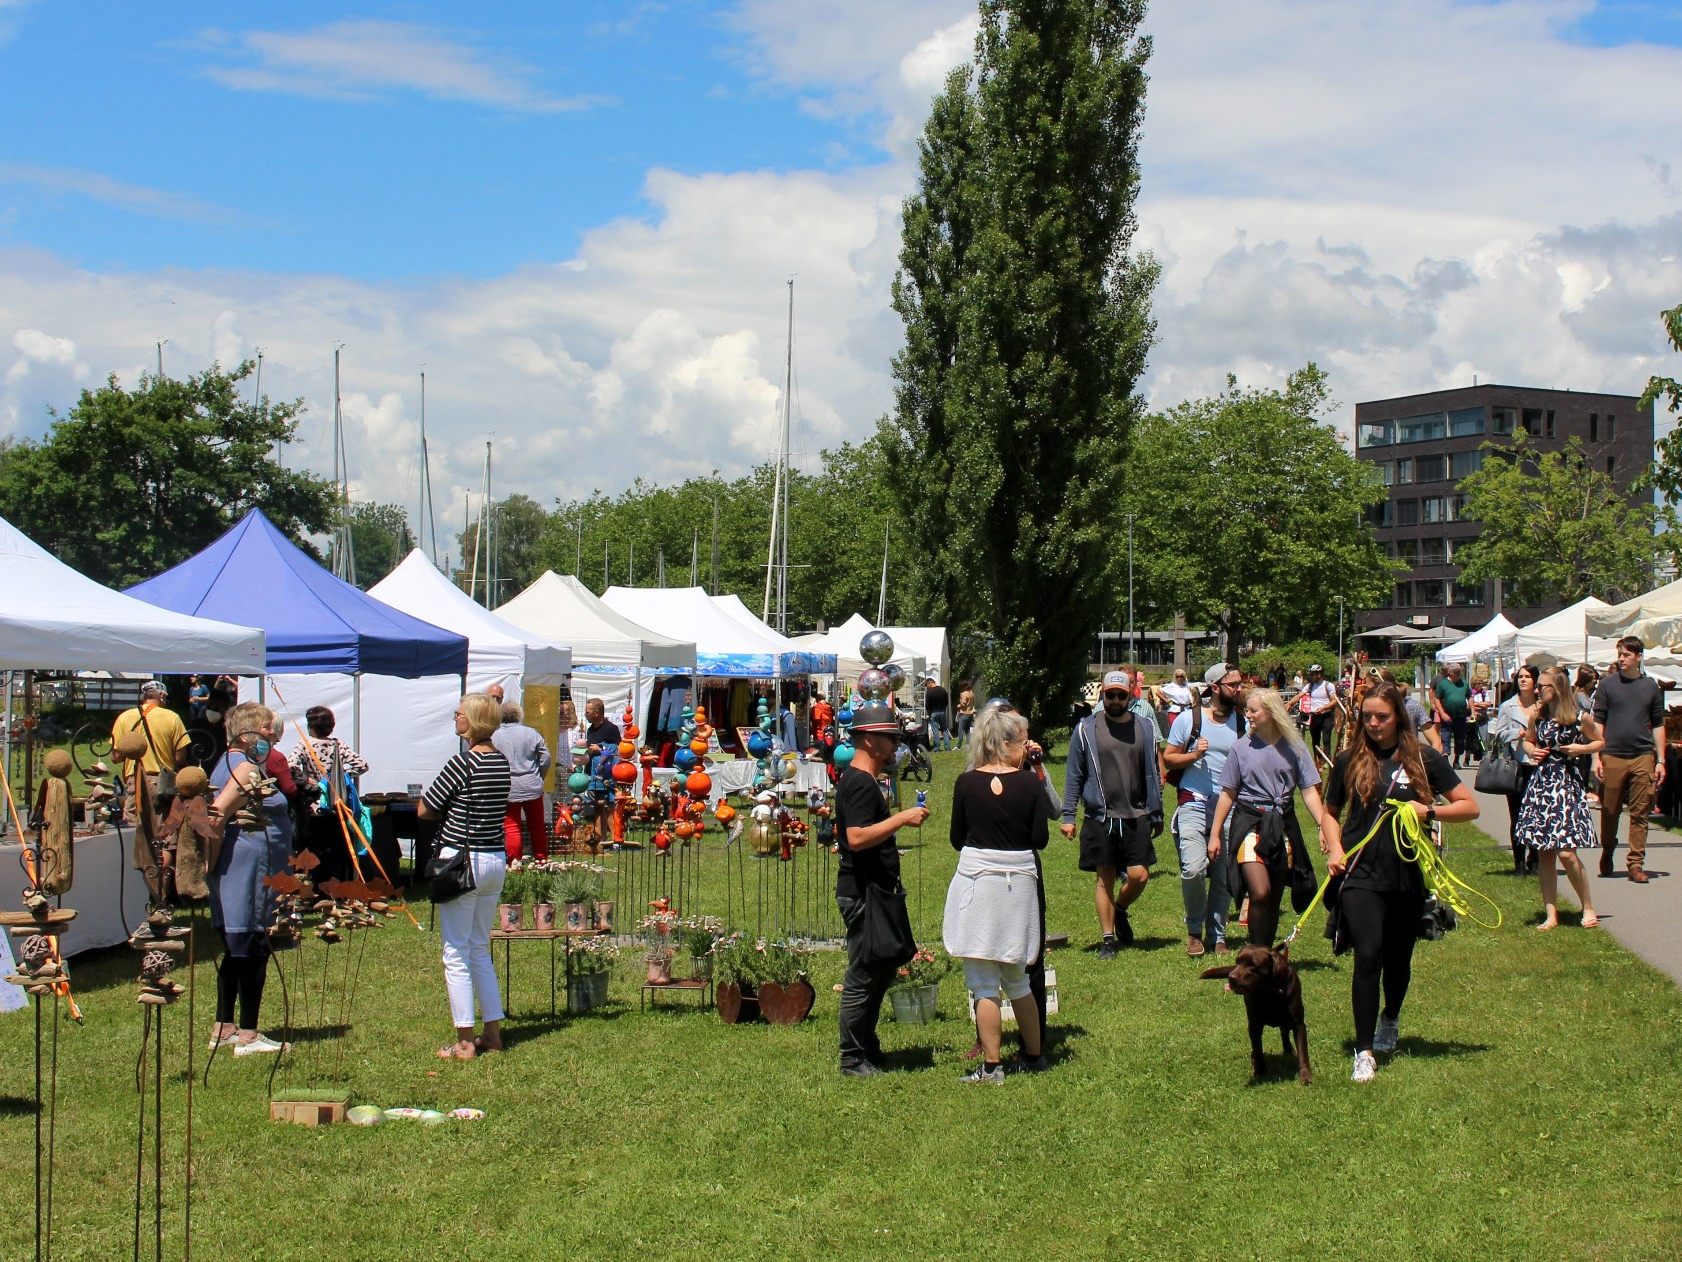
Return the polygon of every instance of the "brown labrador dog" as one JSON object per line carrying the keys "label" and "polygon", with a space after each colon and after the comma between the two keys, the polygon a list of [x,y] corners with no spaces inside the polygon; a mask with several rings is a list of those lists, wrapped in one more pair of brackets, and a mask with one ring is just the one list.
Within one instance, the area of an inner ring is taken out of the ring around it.
{"label": "brown labrador dog", "polygon": [[1250,1038],[1253,1078],[1260,1079],[1267,1073],[1262,1041],[1264,1027],[1275,1027],[1281,1030],[1284,1055],[1292,1055],[1294,1032],[1300,1082],[1307,1085],[1311,1080],[1307,1033],[1300,980],[1287,950],[1252,944],[1240,948],[1232,965],[1207,968],[1199,975],[1205,979],[1226,979],[1228,988],[1244,997]]}

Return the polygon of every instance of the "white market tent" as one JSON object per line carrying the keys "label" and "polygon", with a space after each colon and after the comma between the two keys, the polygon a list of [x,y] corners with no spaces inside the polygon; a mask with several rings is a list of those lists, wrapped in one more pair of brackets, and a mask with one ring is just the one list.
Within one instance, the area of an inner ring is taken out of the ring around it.
{"label": "white market tent", "polygon": [[714,604],[731,617],[740,622],[776,648],[779,662],[785,674],[809,674],[833,672],[837,663],[827,660],[831,654],[814,650],[795,639],[777,631],[751,612],[736,594],[727,594],[710,597]]}
{"label": "white market tent", "polygon": [[[510,699],[522,700],[525,685],[560,685],[571,667],[571,650],[511,624],[476,603],[444,576],[418,548],[384,579],[369,589],[368,594],[397,610],[468,639],[466,691],[477,692],[499,683]],[[461,676],[406,678],[370,676],[363,681],[363,714],[357,748],[371,767],[360,783],[364,791],[402,791],[411,783],[426,783],[461,746],[448,718],[464,687]],[[288,752],[295,747],[305,711],[312,705],[326,705],[338,715],[350,713],[353,684],[349,676],[322,674],[297,677],[269,690],[283,695],[288,737],[282,744]],[[545,715],[531,713],[526,720],[555,745],[557,734],[552,704]]]}
{"label": "white market tent", "polygon": [[1497,652],[1501,636],[1517,631],[1513,623],[1502,614],[1498,613],[1491,619],[1479,628],[1437,651],[1435,657],[1440,662],[1467,662],[1481,658],[1493,658]]}
{"label": "white market tent", "polygon": [[667,635],[690,635],[696,645],[696,672],[706,677],[769,679],[800,674],[797,660],[806,657],[803,651],[760,632],[724,610],[700,587],[676,588],[639,588],[612,586],[603,593],[602,600],[619,614]]}
{"label": "white market tent", "polygon": [[[862,615],[855,613],[843,623],[827,632],[794,637],[795,642],[809,651],[836,655],[837,659],[835,674],[838,678],[855,679],[869,666],[859,655],[859,645],[862,637],[875,629]],[[905,671],[909,680],[919,681],[928,672],[928,662],[924,657],[896,641],[894,655],[889,659]]]}
{"label": "white market tent", "polygon": [[697,649],[693,639],[667,635],[623,615],[607,605],[574,576],[547,571],[522,592],[495,610],[496,615],[526,632],[571,646],[574,696],[581,715],[585,698],[601,698],[614,722],[635,692],[635,713],[645,716],[655,674],[694,673]]}
{"label": "white market tent", "polygon": [[897,648],[907,650],[924,658],[927,664],[927,673],[934,675],[942,686],[950,687],[950,653],[946,627],[882,626],[893,639]]}
{"label": "white market tent", "polygon": [[1620,604],[1589,611],[1584,622],[1588,635],[1615,638],[1630,634],[1640,638],[1648,648],[1672,645],[1682,641],[1682,579]]}
{"label": "white market tent", "polygon": [[1605,663],[1615,657],[1615,641],[1612,637],[1590,636],[1587,626],[1589,615],[1611,608],[1603,601],[1591,596],[1501,637],[1499,652],[1502,658],[1513,663],[1546,666],[1567,663]]}
{"label": "white market tent", "polygon": [[247,673],[263,669],[266,636],[258,629],[174,612],[107,588],[64,564],[5,520],[0,518],[0,580],[6,597],[0,613],[0,669],[87,670],[146,673]]}

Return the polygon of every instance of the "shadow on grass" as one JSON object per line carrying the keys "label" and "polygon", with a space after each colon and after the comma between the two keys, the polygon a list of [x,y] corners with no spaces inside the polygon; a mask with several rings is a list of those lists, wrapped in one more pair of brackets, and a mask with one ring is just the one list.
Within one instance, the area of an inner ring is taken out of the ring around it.
{"label": "shadow on grass", "polygon": [[0,1116],[26,1116],[33,1115],[37,1110],[35,1101],[29,1098],[5,1096],[0,1096]]}
{"label": "shadow on grass", "polygon": [[348,1035],[352,1029],[350,1025],[336,1024],[291,1028],[287,1039],[295,1045],[329,1042]]}

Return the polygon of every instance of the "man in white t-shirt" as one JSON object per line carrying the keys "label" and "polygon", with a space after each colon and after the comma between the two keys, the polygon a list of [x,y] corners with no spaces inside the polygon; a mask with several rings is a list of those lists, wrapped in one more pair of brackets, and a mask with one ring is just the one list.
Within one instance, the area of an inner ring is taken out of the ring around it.
{"label": "man in white t-shirt", "polygon": [[[1181,714],[1170,727],[1163,759],[1171,774],[1179,771],[1178,802],[1171,826],[1180,856],[1181,891],[1185,912],[1188,956],[1198,957],[1211,947],[1218,955],[1227,953],[1225,934],[1227,914],[1230,908],[1229,848],[1224,846],[1212,872],[1207,854],[1209,822],[1227,755],[1241,734],[1242,676],[1237,669],[1218,662],[1205,675],[1207,705]],[[1207,947],[1204,938],[1205,922],[1210,933]]]}
{"label": "man in white t-shirt", "polygon": [[1300,700],[1301,713],[1308,719],[1308,742],[1316,752],[1322,753],[1328,761],[1335,753],[1334,728],[1338,707],[1338,695],[1336,685],[1325,678],[1323,668],[1317,663],[1309,667],[1308,681]]}

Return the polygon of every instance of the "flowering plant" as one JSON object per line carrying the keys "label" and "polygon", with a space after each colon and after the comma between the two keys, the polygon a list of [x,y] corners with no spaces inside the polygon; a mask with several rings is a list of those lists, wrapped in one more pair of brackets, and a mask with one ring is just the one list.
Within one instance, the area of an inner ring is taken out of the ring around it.
{"label": "flowering plant", "polygon": [[892,989],[920,987],[939,983],[952,968],[952,959],[944,951],[928,947],[918,947],[911,960],[897,970],[896,981]]}
{"label": "flowering plant", "polygon": [[569,939],[566,944],[567,953],[572,959],[575,974],[587,974],[608,971],[618,957],[620,948],[612,939],[606,936]]}
{"label": "flowering plant", "polygon": [[679,916],[668,910],[656,910],[640,919],[638,929],[643,938],[649,958],[661,957],[668,958],[675,953],[679,926]]}
{"label": "flowering plant", "polygon": [[683,917],[678,923],[679,935],[684,947],[691,956],[706,956],[723,935],[722,922],[715,916]]}
{"label": "flowering plant", "polygon": [[762,980],[780,985],[789,985],[806,977],[805,966],[811,951],[788,940],[779,940],[768,943],[761,939],[755,946],[762,959]]}
{"label": "flowering plant", "polygon": [[739,931],[734,931],[715,940],[710,952],[713,962],[715,980],[722,985],[736,984],[750,989],[764,978],[763,954],[758,948],[758,944],[748,939]]}

